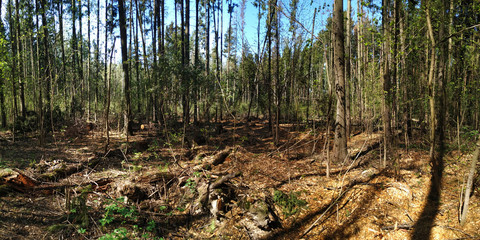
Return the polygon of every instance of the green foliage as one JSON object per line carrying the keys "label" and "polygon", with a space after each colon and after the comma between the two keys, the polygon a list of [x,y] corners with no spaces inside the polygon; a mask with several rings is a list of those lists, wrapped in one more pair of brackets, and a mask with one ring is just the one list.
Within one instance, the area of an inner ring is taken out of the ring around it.
{"label": "green foliage", "polygon": [[274,202],[282,208],[284,216],[287,217],[291,216],[297,213],[298,213],[299,210],[307,205],[307,203],[305,200],[297,199],[301,192],[292,192],[288,194],[285,193],[279,190],[275,190],[274,193]]}
{"label": "green foliage", "polygon": [[188,178],[186,183],[185,186],[187,186],[193,194],[196,190],[197,184],[194,179],[190,178]]}
{"label": "green foliage", "polygon": [[138,212],[136,210],[134,206],[130,206],[122,204],[120,203],[124,201],[124,197],[120,197],[115,200],[110,200],[108,201],[108,205],[105,206],[105,212],[103,218],[99,220],[99,221],[103,227],[104,226],[111,223],[115,220],[115,216],[116,214],[120,215],[123,219],[123,221],[128,220],[136,221],[138,216]]}
{"label": "green foliage", "polygon": [[72,200],[69,211],[70,211],[70,218],[74,218],[72,222],[78,224],[83,228],[87,227],[89,224],[88,208],[86,204],[88,195],[92,190],[90,186],[83,188],[80,195],[72,199]]}
{"label": "green foliage", "polygon": [[111,233],[107,233],[107,234],[99,238],[99,240],[127,240],[130,238],[126,237],[130,234],[128,234],[128,230],[125,228],[121,227],[116,229]]}

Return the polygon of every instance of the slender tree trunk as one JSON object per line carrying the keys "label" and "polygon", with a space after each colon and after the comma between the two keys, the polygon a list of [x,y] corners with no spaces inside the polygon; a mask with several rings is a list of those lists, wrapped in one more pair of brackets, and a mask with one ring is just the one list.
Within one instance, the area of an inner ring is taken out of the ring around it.
{"label": "slender tree trunk", "polygon": [[[5,129],[7,124],[6,115],[5,97],[4,92],[5,80],[2,69],[0,69],[0,98],[1,118],[1,127]],[[5,31],[1,10],[0,13],[0,38],[5,38]],[[0,0],[0,6],[2,6],[2,0]]]}
{"label": "slender tree trunk", "polygon": [[389,58],[390,50],[390,32],[388,12],[389,7],[388,0],[383,0],[382,15],[382,22],[383,32],[385,39],[383,43],[382,62],[382,69],[383,73],[381,75],[383,86],[383,96],[382,100],[383,106],[383,113],[384,141],[384,151],[383,166],[386,167],[387,162],[391,157],[391,150],[393,143],[393,138],[391,125],[392,105],[393,98],[392,95],[392,88],[391,79]]}
{"label": "slender tree trunk", "polygon": [[335,156],[337,163],[342,161],[346,158],[347,154],[346,122],[345,101],[345,76],[344,39],[343,29],[344,24],[343,11],[343,0],[335,0],[334,7],[333,25],[334,43],[334,55],[335,77],[336,82],[335,87],[337,98],[337,108],[335,130],[335,138],[334,142]]}
{"label": "slender tree trunk", "polygon": [[[46,80],[42,80],[47,83],[46,92],[46,96],[49,95],[51,83],[50,63],[49,60],[49,43],[48,38],[49,34],[48,31],[48,27],[44,27],[43,28],[43,37],[44,53],[44,57],[42,65],[43,65],[42,69],[44,69],[44,73],[42,74],[45,79]],[[43,146],[45,143],[45,135],[46,135],[44,119],[44,114],[45,112],[41,106],[40,109],[40,130],[41,128],[40,135],[40,144]],[[40,0],[42,9],[41,11],[42,17],[42,25],[47,26],[46,10],[46,0]],[[50,102],[51,100],[48,96],[47,98],[47,102]],[[40,103],[44,100],[40,97]],[[40,92],[44,91],[41,88]]]}
{"label": "slender tree trunk", "polygon": [[19,1],[15,0],[15,19],[16,17],[15,30],[16,32],[15,37],[16,49],[17,49],[15,58],[17,59],[18,65],[18,71],[19,75],[18,79],[20,95],[20,104],[22,117],[25,119],[26,115],[25,94],[23,77],[20,76],[20,72],[22,72],[23,66],[21,59],[22,48],[21,43],[20,21],[19,17],[20,17],[19,9],[20,9]]}
{"label": "slender tree trunk", "polygon": [[274,144],[277,145],[279,144],[279,133],[280,129],[279,125],[281,101],[282,95],[281,91],[280,68],[280,62],[279,64],[280,58],[280,24],[280,18],[278,12],[276,12],[275,17],[275,23],[276,55],[276,65],[275,74],[276,84],[275,82],[276,88],[276,105],[275,122],[276,120],[275,127],[275,133]]}
{"label": "slender tree trunk", "polygon": [[[135,57],[135,76],[136,82],[137,104],[137,113],[141,113],[140,87],[140,66],[139,53],[138,30],[138,22],[140,21],[138,18],[138,14],[134,25],[133,22],[133,5],[132,0],[130,2],[130,50],[130,57],[132,57],[132,44],[131,46],[132,39],[134,39]],[[155,40],[153,40],[153,45],[152,43],[154,54],[154,67],[156,63],[156,47]],[[136,0],[136,10],[138,13],[138,5]],[[133,35],[133,29],[136,24],[135,30]],[[148,101],[148,105],[152,104]]]}
{"label": "slender tree trunk", "polygon": [[[98,101],[100,97],[99,94],[99,85],[101,76],[100,73],[100,44],[99,40],[100,36],[100,0],[97,0],[97,32],[96,37],[97,35],[96,42],[96,74],[95,72],[96,80],[94,85],[95,89],[95,108],[94,106],[95,123],[97,120]],[[103,31],[107,32],[107,28]],[[107,38],[104,39],[107,40]]]}
{"label": "slender tree trunk", "polygon": [[[107,59],[108,53],[108,34],[109,30],[107,27],[105,30],[105,39],[104,60],[104,80],[105,100],[104,104],[105,108],[105,117],[104,115],[105,123],[105,128],[106,140],[104,152],[107,153],[110,140],[109,129],[109,121],[110,99],[110,82],[107,75],[108,57]],[[105,0],[105,26],[109,25],[108,24],[108,0]],[[115,44],[115,39],[113,43]],[[113,48],[112,46],[112,50],[113,52]]]}
{"label": "slender tree trunk", "polygon": [[88,18],[87,23],[88,27],[87,32],[88,30],[88,44],[87,46],[88,50],[87,69],[87,105],[88,103],[87,112],[87,118],[88,122],[90,120],[91,104],[91,97],[90,88],[91,88],[90,84],[91,80],[90,76],[91,62],[91,55],[90,57],[91,51],[91,32],[90,25],[91,27],[90,14],[90,0],[87,0],[87,14]]}
{"label": "slender tree trunk", "polygon": [[[78,72],[79,70],[78,77],[79,75],[81,85],[80,90],[80,107],[83,109],[85,105],[84,100],[85,102],[85,93],[86,93],[85,89],[86,87],[84,74],[83,69],[83,27],[82,22],[83,18],[82,5],[82,0],[77,0],[79,5],[78,10],[79,30],[79,37],[78,41],[80,49],[79,48],[79,53],[78,62],[79,60],[78,67]],[[84,117],[84,113],[82,110],[82,116],[80,117]]]}
{"label": "slender tree trunk", "polygon": [[[205,1],[205,7],[207,12],[206,17],[206,41],[205,45],[206,51],[205,75],[208,82],[210,79],[210,21],[211,23],[210,15],[211,3],[207,1]],[[208,94],[206,94],[206,100],[205,105],[208,105],[204,108],[206,108],[205,113],[205,119],[208,123],[210,121],[210,117],[209,110],[210,104],[208,101]]]}
{"label": "slender tree trunk", "polygon": [[[359,110],[358,115],[359,125],[364,126],[363,116],[364,116],[364,105],[362,90],[363,83],[362,72],[363,74],[362,68],[364,64],[362,61],[363,61],[363,44],[361,44],[362,34],[363,36],[362,27],[362,14],[363,10],[359,0],[358,2],[357,0],[357,12],[360,14],[357,14],[357,65],[356,63],[357,84],[356,88],[357,90],[358,108]],[[361,129],[365,131],[365,128]]]}
{"label": "slender tree trunk", "polygon": [[128,58],[127,40],[126,21],[126,13],[124,5],[124,0],[119,0],[118,3],[119,18],[120,24],[121,48],[122,62],[122,66],[124,74],[124,115],[124,119],[125,125],[124,123],[126,137],[128,143],[128,138],[130,126],[131,103],[130,100],[130,84]]}
{"label": "slender tree trunk", "polygon": [[350,98],[351,73],[351,52],[352,54],[351,47],[351,0],[348,0],[347,4],[347,13],[346,22],[347,20],[346,29],[346,45],[345,54],[346,52],[345,61],[345,78],[346,76],[345,85],[345,92],[346,118],[346,134],[347,140],[350,136],[351,128],[351,120],[350,113],[351,115]]}
{"label": "slender tree trunk", "polygon": [[66,68],[67,64],[65,57],[64,35],[63,24],[63,1],[59,1],[58,9],[59,15],[59,28],[60,38],[61,52],[62,62],[64,63],[61,67],[61,71],[62,81],[64,84],[64,101],[66,107],[67,105],[67,95],[68,84],[66,74]]}
{"label": "slender tree trunk", "polygon": [[194,95],[193,97],[194,107],[194,124],[198,124],[198,87],[199,89],[198,82],[198,76],[197,71],[199,63],[199,8],[200,2],[199,0],[195,0],[196,24],[195,22],[195,47],[194,64],[195,68],[194,79],[193,91]]}
{"label": "slender tree trunk", "polygon": [[311,90],[313,85],[312,80],[313,82],[313,70],[312,66],[313,56],[313,42],[315,26],[316,13],[317,11],[315,7],[312,23],[311,41],[309,61],[308,64],[308,72],[307,89],[307,101],[306,118],[307,127],[309,123],[310,106],[312,101],[311,96]]}
{"label": "slender tree trunk", "polygon": [[72,75],[72,79],[73,79],[72,83],[71,104],[71,116],[72,118],[76,118],[77,106],[77,101],[76,97],[78,85],[78,78],[79,76],[77,75],[78,69],[76,65],[77,65],[77,55],[78,49],[76,33],[76,5],[75,1],[77,0],[73,0],[71,1],[72,23],[72,36],[71,43],[73,52],[72,57],[72,70],[73,68]]}
{"label": "slender tree trunk", "polygon": [[[18,112],[17,96],[16,83],[16,72],[17,62],[15,59],[17,55],[16,52],[16,36],[15,32],[14,27],[10,27],[10,39],[12,39],[11,45],[12,53],[13,59],[12,57],[11,68],[11,80],[12,86],[11,91],[12,89],[13,107],[13,125],[11,126],[15,127],[16,119]],[[12,14],[12,4],[11,0],[9,0],[7,5],[8,17],[10,26],[15,26],[14,20]],[[15,132],[15,129],[12,131]]]}

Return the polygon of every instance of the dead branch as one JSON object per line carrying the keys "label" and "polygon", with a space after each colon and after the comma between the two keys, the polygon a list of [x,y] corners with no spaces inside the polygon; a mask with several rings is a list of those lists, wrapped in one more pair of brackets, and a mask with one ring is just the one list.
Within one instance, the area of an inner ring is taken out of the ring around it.
{"label": "dead branch", "polygon": [[388,231],[386,230],[391,230],[404,229],[409,230],[413,228],[413,224],[394,224],[396,225],[385,226],[381,228],[383,230]]}

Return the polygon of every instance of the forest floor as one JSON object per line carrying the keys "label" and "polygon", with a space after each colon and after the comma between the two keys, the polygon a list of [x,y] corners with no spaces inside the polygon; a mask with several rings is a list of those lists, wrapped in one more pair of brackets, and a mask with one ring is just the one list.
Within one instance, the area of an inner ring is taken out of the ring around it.
{"label": "forest floor", "polygon": [[[349,156],[343,163],[331,163],[330,176],[326,176],[327,145],[325,141],[334,137],[319,130],[314,131],[289,124],[280,124],[280,143],[274,146],[267,122],[256,120],[249,123],[229,121],[185,129],[165,133],[151,128],[139,131],[130,137],[128,151],[124,136],[112,134],[108,153],[104,152],[105,138],[100,130],[81,130],[86,126],[74,126],[61,132],[44,147],[39,146],[37,139],[28,135],[18,136],[14,143],[10,132],[0,132],[0,239],[272,239],[410,239],[415,230],[414,226],[429,201],[430,171],[426,134],[415,133],[407,148],[401,139],[393,154],[396,160],[397,175],[392,167],[383,168],[381,141],[381,133],[357,133],[348,140]],[[461,227],[458,222],[459,199],[471,158],[470,151],[449,150],[444,159],[445,166],[438,211],[431,227],[430,239],[480,239],[480,192],[477,187],[471,199],[467,223]]]}

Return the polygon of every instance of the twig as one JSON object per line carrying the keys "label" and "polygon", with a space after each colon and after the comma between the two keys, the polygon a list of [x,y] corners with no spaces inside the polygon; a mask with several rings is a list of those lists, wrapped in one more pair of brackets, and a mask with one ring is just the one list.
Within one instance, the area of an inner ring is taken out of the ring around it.
{"label": "twig", "polygon": [[[123,151],[119,148],[119,149],[123,156],[126,162],[129,162],[128,159]],[[127,133],[127,135],[128,135],[128,134]]]}
{"label": "twig", "polygon": [[336,205],[336,204],[340,199],[347,191],[346,189],[345,191],[341,192],[341,193],[329,206],[322,214],[322,215],[318,217],[312,225],[302,234],[300,238],[302,238],[314,228],[314,227],[320,220],[332,207]]}
{"label": "twig", "polygon": [[[348,189],[343,190],[343,184],[341,188],[340,186],[340,190],[339,194],[326,210],[323,212],[321,216],[317,218],[313,224],[302,234],[301,238],[302,238],[309,232],[313,229],[313,228],[320,220],[332,207],[332,206],[336,205],[336,204],[351,187],[346,188]],[[343,183],[346,175],[349,171],[358,158],[359,156],[359,154],[357,154],[357,155],[350,165],[346,172],[345,173],[342,179],[342,183]],[[361,149],[362,150],[365,145],[367,140],[366,139]],[[348,154],[345,158],[344,163],[348,156]]]}
{"label": "twig", "polygon": [[386,226],[385,226],[380,229],[385,230],[389,230],[404,229],[409,230],[413,228],[413,225],[411,224],[394,224],[396,225]]}
{"label": "twig", "polygon": [[435,226],[443,228],[450,230],[459,232],[465,235],[469,238],[473,239],[479,237],[477,236],[473,236],[470,234],[460,229],[448,226],[439,225],[435,225]]}

